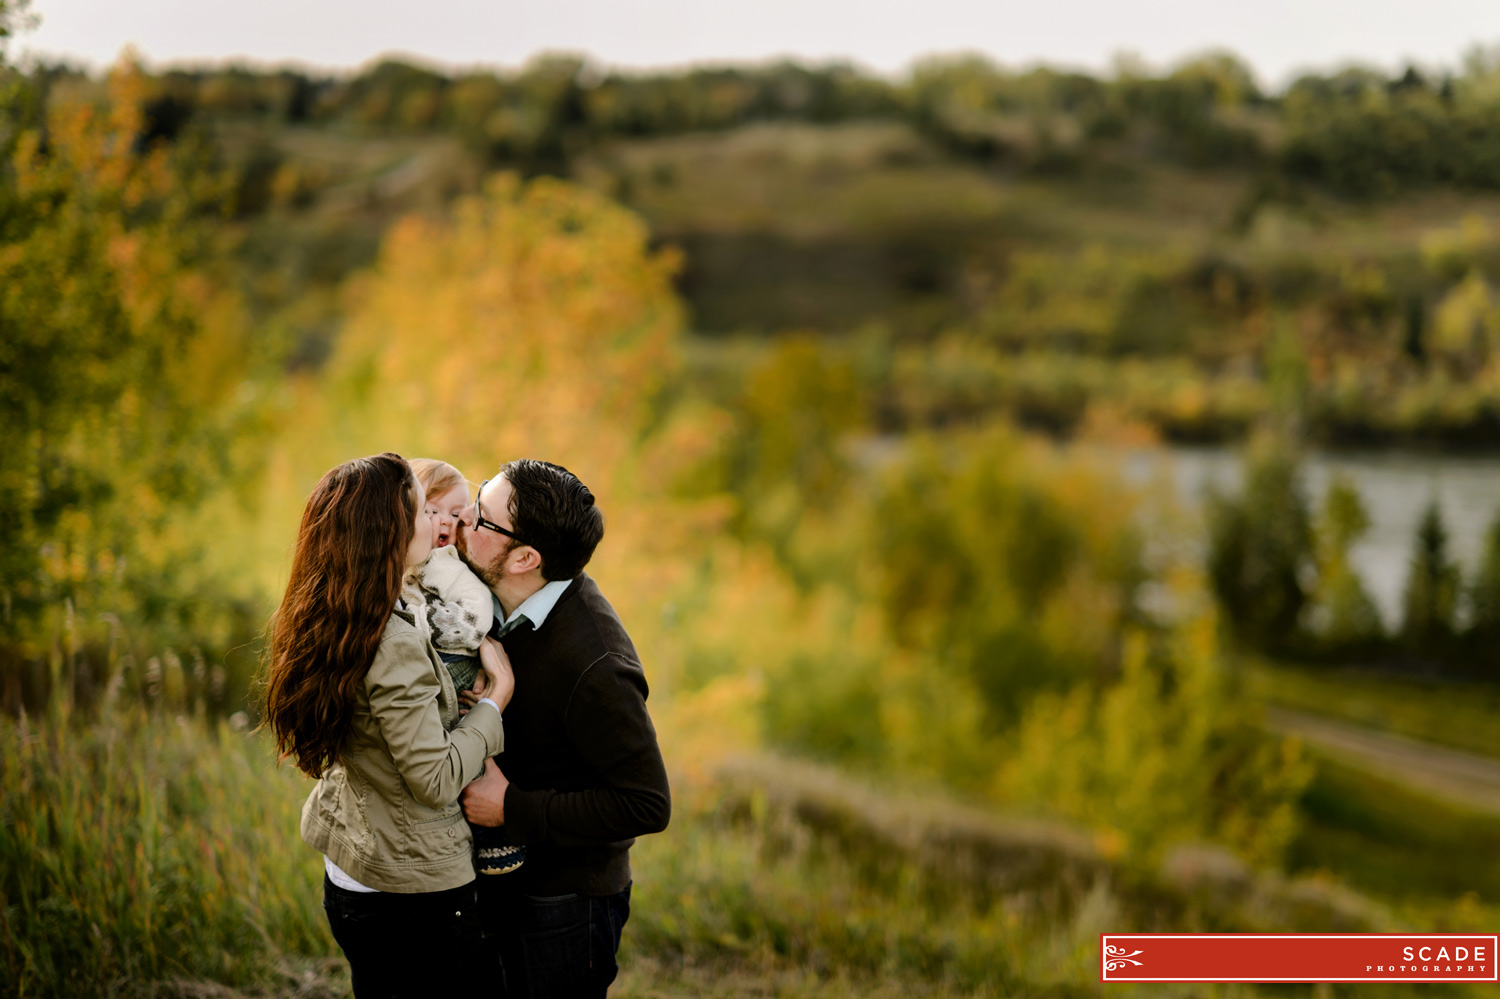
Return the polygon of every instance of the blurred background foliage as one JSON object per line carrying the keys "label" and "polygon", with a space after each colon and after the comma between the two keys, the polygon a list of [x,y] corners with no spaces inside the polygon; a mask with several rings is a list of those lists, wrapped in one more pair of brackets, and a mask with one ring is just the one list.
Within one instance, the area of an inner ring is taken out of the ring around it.
{"label": "blurred background foliage", "polygon": [[[625,994],[775,988],[788,995],[1093,993],[1102,929],[1475,929],[1493,916],[1500,880],[1478,869],[1500,843],[1494,790],[1330,753],[1317,725],[1355,725],[1488,757],[1500,755],[1492,663],[1500,637],[1500,519],[1476,558],[1459,560],[1437,503],[1417,525],[1399,618],[1384,617],[1354,555],[1372,527],[1371,500],[1347,477],[1309,493],[1307,455],[1326,444],[1495,446],[1500,428],[1500,56],[1481,49],[1445,76],[1342,71],[1265,94],[1235,57],[1214,53],[1159,73],[1125,62],[1105,76],[933,58],[896,81],[842,66],[768,65],[629,75],[549,56],[516,72],[452,74],[389,60],[341,78],[241,67],[147,71],[127,55],[102,78],[54,65],[0,65],[0,706],[0,987],[27,996],[190,988],[192,980],[284,992],[346,987],[316,901],[319,866],[295,839],[301,779],[273,767],[248,690],[305,495],[328,466],[378,449],[453,460],[476,482],[518,454],[558,459],[595,488],[610,526],[592,568],[641,648],[680,807],[670,832],[642,843]],[[1241,476],[1193,509],[1125,468],[1131,449],[1191,442],[1241,447]]]}

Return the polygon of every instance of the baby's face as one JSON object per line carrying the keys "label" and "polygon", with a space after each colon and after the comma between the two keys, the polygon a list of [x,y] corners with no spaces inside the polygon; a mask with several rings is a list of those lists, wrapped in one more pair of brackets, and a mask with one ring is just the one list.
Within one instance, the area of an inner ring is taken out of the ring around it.
{"label": "baby's face", "polygon": [[434,497],[428,497],[427,504],[432,513],[433,533],[433,547],[443,547],[454,543],[457,522],[462,511],[470,502],[467,484],[461,483],[445,493]]}

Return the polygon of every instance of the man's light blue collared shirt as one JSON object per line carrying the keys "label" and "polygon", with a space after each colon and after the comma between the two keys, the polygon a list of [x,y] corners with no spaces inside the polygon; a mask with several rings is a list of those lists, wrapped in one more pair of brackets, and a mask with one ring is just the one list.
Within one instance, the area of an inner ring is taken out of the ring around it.
{"label": "man's light blue collared shirt", "polygon": [[511,615],[506,616],[498,598],[492,593],[492,600],[495,620],[501,622],[500,627],[510,625],[519,618],[524,617],[534,630],[539,630],[562,595],[573,580],[557,580],[549,582],[519,605]]}

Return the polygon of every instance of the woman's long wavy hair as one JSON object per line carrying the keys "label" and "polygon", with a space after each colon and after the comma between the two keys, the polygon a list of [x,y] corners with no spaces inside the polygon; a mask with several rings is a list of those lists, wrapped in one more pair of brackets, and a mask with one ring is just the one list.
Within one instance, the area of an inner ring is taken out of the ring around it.
{"label": "woman's long wavy hair", "polygon": [[418,507],[418,485],[407,462],[397,454],[385,453],[344,463],[325,474],[312,493],[303,514],[285,597],[269,622],[265,659],[265,721],[275,734],[280,759],[294,757],[299,770],[318,778],[339,759],[353,719],[358,688],[369,670],[400,591]]}

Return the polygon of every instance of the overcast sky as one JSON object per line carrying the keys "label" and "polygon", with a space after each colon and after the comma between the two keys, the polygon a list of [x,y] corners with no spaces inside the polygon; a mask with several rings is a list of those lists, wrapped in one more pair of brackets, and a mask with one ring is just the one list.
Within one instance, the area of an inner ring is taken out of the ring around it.
{"label": "overcast sky", "polygon": [[879,71],[899,72],[923,54],[976,50],[1009,64],[1049,63],[1103,70],[1117,53],[1130,51],[1159,66],[1211,47],[1228,47],[1250,61],[1266,84],[1280,85],[1304,67],[1325,69],[1354,60],[1391,68],[1407,62],[1453,66],[1472,43],[1500,44],[1500,0],[753,0],[535,0],[527,4],[499,0],[139,0],[32,0],[42,25],[22,40],[21,49],[105,66],[129,43],[155,64],[247,59],[262,63],[292,62],[324,68],[351,69],[387,52],[414,55],[446,66],[517,66],[541,50],[583,52],[610,66],[645,67],[793,56],[813,60],[842,57]]}

